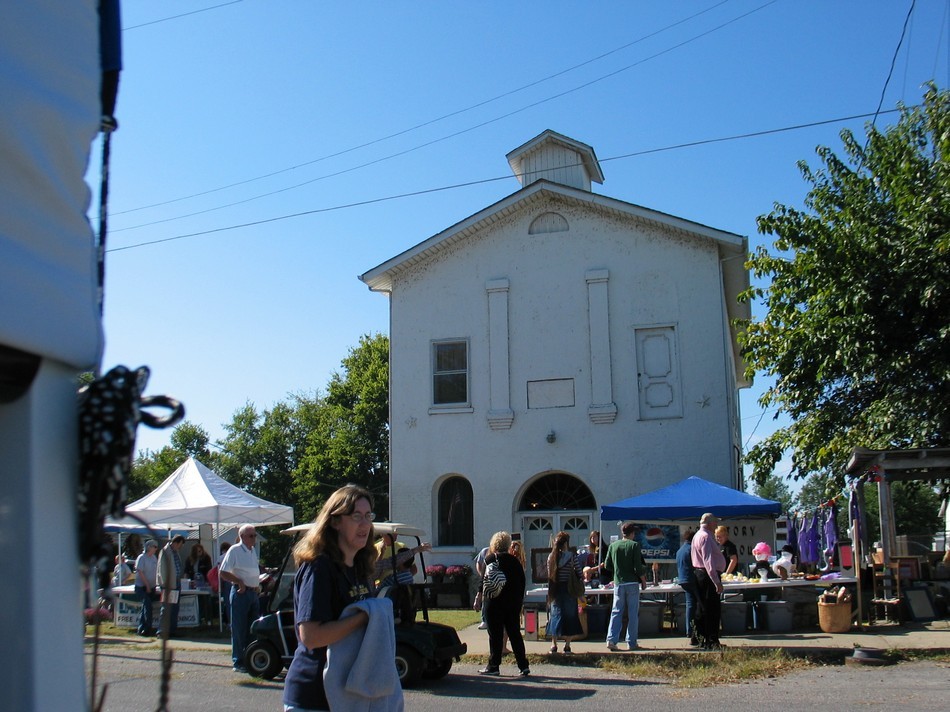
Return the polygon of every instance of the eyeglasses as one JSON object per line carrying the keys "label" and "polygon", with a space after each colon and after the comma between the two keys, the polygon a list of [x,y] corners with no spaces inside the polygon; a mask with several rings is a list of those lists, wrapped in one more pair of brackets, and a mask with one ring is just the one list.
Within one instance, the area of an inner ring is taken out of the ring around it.
{"label": "eyeglasses", "polygon": [[243,535],[248,538],[257,538],[257,533],[247,533]]}
{"label": "eyeglasses", "polygon": [[339,515],[342,516],[347,517],[357,524],[360,524],[364,522],[372,522],[375,520],[376,514],[372,512],[364,513],[358,512],[354,512],[350,514]]}

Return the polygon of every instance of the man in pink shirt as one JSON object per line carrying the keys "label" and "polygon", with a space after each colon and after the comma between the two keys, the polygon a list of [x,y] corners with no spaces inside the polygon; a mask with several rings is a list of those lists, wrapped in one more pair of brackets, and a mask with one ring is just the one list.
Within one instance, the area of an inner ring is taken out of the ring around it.
{"label": "man in pink shirt", "polygon": [[694,568],[697,589],[696,600],[695,629],[702,648],[708,650],[717,650],[722,648],[719,638],[721,611],[720,596],[723,590],[720,576],[727,566],[714,534],[718,519],[711,513],[704,513],[700,521],[700,528],[693,537],[691,544],[691,561]]}

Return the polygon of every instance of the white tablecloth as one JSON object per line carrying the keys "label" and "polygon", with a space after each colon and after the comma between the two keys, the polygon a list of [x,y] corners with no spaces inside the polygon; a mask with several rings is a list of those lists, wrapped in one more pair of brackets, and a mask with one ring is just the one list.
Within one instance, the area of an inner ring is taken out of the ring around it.
{"label": "white tablecloth", "polygon": [[[841,576],[837,578],[812,580],[798,579],[769,579],[765,582],[723,582],[724,594],[752,589],[789,588],[794,587],[817,586],[824,587],[843,584],[855,584],[858,580],[854,577]],[[648,595],[670,595],[684,592],[682,587],[673,583],[649,585],[641,592],[641,596]],[[547,587],[539,587],[527,590],[525,597],[525,604],[545,604],[547,596]],[[613,596],[613,587],[604,587],[594,588],[586,587],[585,596],[589,597],[604,598]]]}

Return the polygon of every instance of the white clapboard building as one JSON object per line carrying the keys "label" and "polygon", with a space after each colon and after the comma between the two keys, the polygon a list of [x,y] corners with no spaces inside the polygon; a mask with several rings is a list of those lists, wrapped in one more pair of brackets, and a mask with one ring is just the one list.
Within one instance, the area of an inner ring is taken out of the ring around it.
{"label": "white clapboard building", "polygon": [[741,483],[738,388],[746,387],[734,320],[749,318],[749,306],[736,298],[748,285],[747,238],[592,192],[591,185],[605,179],[592,147],[548,130],[506,155],[521,189],[372,269],[359,277],[370,289],[387,295],[391,303],[391,517],[431,531],[435,559],[451,564],[486,545],[495,530],[520,532],[529,550],[547,548],[551,534],[566,529],[575,545],[585,544],[602,505],[664,486],[693,475],[736,488]]}

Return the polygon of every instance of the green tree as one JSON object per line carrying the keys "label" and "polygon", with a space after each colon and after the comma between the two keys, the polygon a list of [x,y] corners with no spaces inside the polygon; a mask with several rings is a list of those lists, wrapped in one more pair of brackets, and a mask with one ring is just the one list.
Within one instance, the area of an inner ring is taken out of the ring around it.
{"label": "green tree", "polygon": [[301,507],[300,519],[313,518],[329,494],[346,483],[354,483],[365,487],[375,494],[377,514],[383,518],[388,512],[389,454],[389,340],[386,335],[362,335],[359,343],[342,361],[343,372],[332,374],[322,408],[314,412],[316,426],[310,433],[306,452],[295,480],[295,495]]}
{"label": "green tree", "polygon": [[796,499],[790,488],[784,479],[775,474],[771,474],[761,483],[753,483],[753,494],[766,499],[780,502],[782,507],[782,514],[793,510]]}
{"label": "green tree", "polygon": [[[929,537],[943,527],[939,514],[940,503],[939,496],[930,483],[921,481],[898,481],[891,484],[891,493],[894,509],[895,530],[898,535],[911,535]],[[880,539],[880,512],[877,486],[872,483],[864,486],[865,496],[865,508],[869,540],[875,541]]]}
{"label": "green tree", "polygon": [[129,478],[129,502],[134,501],[146,495],[158,486],[190,456],[195,458],[210,468],[215,469],[218,457],[210,451],[210,437],[204,428],[185,420],[173,429],[169,444],[156,452],[145,450],[139,452],[134,461]]}
{"label": "green tree", "polygon": [[[300,520],[300,506],[294,491],[294,479],[304,453],[309,434],[322,403],[318,394],[311,395],[297,394],[286,401],[260,413],[249,403],[235,413],[230,424],[225,426],[227,436],[219,442],[222,450],[218,473],[230,482],[263,499],[293,506],[296,519]],[[278,536],[281,526],[260,529],[266,540],[262,542],[261,560],[269,565],[279,562],[291,542],[289,538]]]}
{"label": "green tree", "polygon": [[804,161],[798,166],[811,187],[802,210],[780,205],[757,221],[761,233],[775,235],[774,252],[761,246],[749,259],[753,274],[769,286],[749,289],[743,298],[761,298],[769,311],[762,321],[748,324],[742,341],[750,378],[757,372],[773,376],[776,383],[761,396],[759,404],[790,416],[791,424],[774,432],[747,453],[755,481],[763,483],[785,453],[790,453],[795,480],[815,473],[834,478],[834,487],[842,488],[844,468],[855,445],[876,449],[946,446],[950,431],[950,236],[950,95],[930,85],[920,107],[901,107],[898,124],[882,131],[869,124],[865,143],[846,130],[841,133],[844,155],[841,159],[825,146],[816,150],[825,167],[814,172]]}

